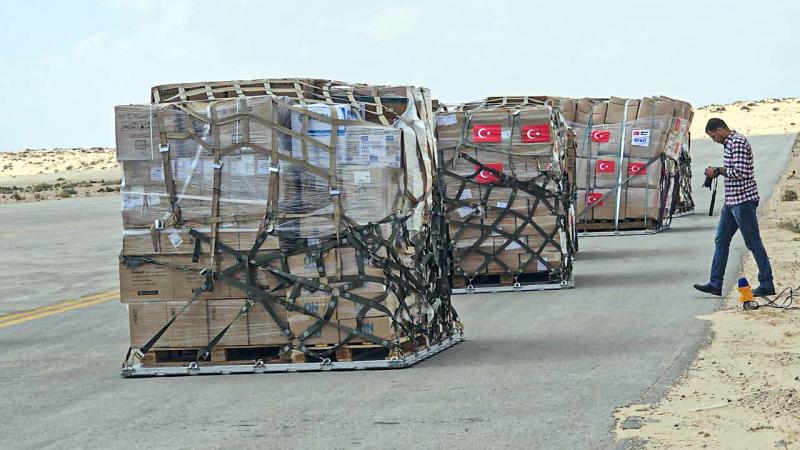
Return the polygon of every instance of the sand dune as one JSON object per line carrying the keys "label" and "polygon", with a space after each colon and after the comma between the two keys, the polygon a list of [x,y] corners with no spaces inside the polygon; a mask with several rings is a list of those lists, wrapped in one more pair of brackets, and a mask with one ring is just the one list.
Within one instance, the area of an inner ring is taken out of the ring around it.
{"label": "sand dune", "polygon": [[[9,152],[0,152],[0,203],[24,201],[37,201],[70,197],[74,195],[88,196],[101,195],[115,195],[107,189],[122,177],[115,156],[115,149],[96,147],[92,148],[59,148],[44,150],[24,150]],[[696,139],[706,138],[704,128],[708,118],[720,117],[732,127],[745,135],[761,135],[795,133],[800,132],[800,98],[785,98],[750,101],[740,101],[726,105],[710,105],[696,108],[691,135]],[[70,194],[72,186],[64,190],[63,185],[76,185],[77,194]]]}
{"label": "sand dune", "polygon": [[793,134],[800,132],[800,98],[785,98],[783,99],[770,99],[754,101],[740,101],[726,105],[709,105],[695,108],[695,114],[691,129],[693,138],[707,138],[704,132],[705,126],[709,118],[716,117],[723,119],[730,127],[747,136],[758,135]]}

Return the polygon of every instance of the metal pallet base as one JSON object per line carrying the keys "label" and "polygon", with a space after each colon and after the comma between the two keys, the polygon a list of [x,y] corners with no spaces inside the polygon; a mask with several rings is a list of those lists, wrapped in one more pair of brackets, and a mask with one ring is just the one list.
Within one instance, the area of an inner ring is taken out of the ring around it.
{"label": "metal pallet base", "polygon": [[143,367],[140,363],[122,367],[120,372],[121,376],[126,378],[164,376],[210,375],[245,374],[254,374],[282,372],[317,372],[355,370],[388,369],[399,369],[409,367],[435,355],[455,345],[464,340],[463,332],[408,356],[386,360],[351,361],[337,362],[300,363],[266,364],[257,362],[251,365],[225,365],[201,366],[194,363],[180,367]]}
{"label": "metal pallet base", "polygon": [[696,214],[694,209],[686,211],[673,213],[672,216],[674,218],[678,217],[682,217]]}
{"label": "metal pallet base", "polygon": [[671,227],[668,226],[657,229],[639,230],[623,230],[601,231],[579,232],[579,237],[591,237],[614,236],[648,235],[657,234],[667,230]]}
{"label": "metal pallet base", "polygon": [[574,288],[574,279],[570,279],[559,283],[537,284],[523,285],[519,284],[511,286],[471,286],[464,288],[459,288],[451,290],[453,294],[464,294],[487,293],[510,292],[533,291],[540,291]]}

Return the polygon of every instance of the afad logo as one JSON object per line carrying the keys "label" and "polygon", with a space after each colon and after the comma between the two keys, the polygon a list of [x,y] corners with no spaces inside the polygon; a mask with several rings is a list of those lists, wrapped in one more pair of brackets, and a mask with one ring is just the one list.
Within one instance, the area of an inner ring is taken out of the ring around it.
{"label": "afad logo", "polygon": [[500,182],[500,177],[496,174],[490,171],[485,169],[486,168],[492,169],[500,173],[504,172],[503,171],[503,162],[499,162],[495,163],[487,163],[483,164],[484,169],[481,169],[481,166],[474,166],[474,169],[479,171],[474,180],[479,184],[492,184]]}

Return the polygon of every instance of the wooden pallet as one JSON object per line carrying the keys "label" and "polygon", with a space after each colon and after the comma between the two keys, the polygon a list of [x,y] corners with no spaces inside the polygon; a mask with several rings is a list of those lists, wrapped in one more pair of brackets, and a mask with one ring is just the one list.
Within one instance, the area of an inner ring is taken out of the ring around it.
{"label": "wooden pallet", "polygon": [[643,220],[632,220],[620,221],[617,227],[615,228],[614,220],[604,220],[602,221],[594,220],[588,223],[580,222],[576,225],[579,232],[603,231],[626,230],[654,230],[659,228],[657,220],[649,220],[646,222]]}
{"label": "wooden pallet", "polygon": [[[213,349],[209,360],[198,362],[198,365],[249,365],[261,359],[268,364],[320,362],[317,358],[308,356],[297,350],[293,350],[289,353],[279,354],[284,347],[276,345],[255,347],[251,346],[235,347],[218,346]],[[357,361],[390,359],[398,355],[385,347],[375,344],[348,344],[337,349],[328,357],[332,361]],[[144,367],[182,366],[196,361],[199,348],[174,348],[172,349],[154,349],[147,353],[141,361]],[[400,339],[402,351],[413,351],[416,347],[430,345],[422,336],[416,342],[406,337]],[[322,353],[333,348],[333,345],[313,345],[306,347],[317,353]]]}
{"label": "wooden pallet", "polygon": [[[290,362],[290,354],[279,355],[283,346],[235,347],[218,346],[211,350],[210,359],[197,363],[201,365],[212,365],[225,364],[229,365],[246,364],[251,364],[255,361],[262,360],[271,360],[267,363],[285,363]],[[142,364],[147,367],[168,366],[179,366],[196,361],[199,348],[190,348],[154,349],[147,353],[142,360]]]}
{"label": "wooden pallet", "polygon": [[[511,275],[505,274],[482,274],[474,277],[471,281],[462,275],[454,275],[452,279],[452,287],[456,289],[467,288],[470,284],[474,287],[488,287],[511,286],[515,285],[515,279]],[[528,273],[520,274],[516,281],[522,285],[550,284],[558,281],[553,281],[550,277],[548,272],[537,272],[533,273]]]}
{"label": "wooden pallet", "polygon": [[[333,354],[329,356],[330,361],[340,362],[382,360],[388,360],[401,355],[397,350],[392,350],[380,345],[371,344],[350,344],[337,348]],[[412,351],[420,346],[426,346],[430,344],[424,336],[420,336],[416,342],[407,337],[400,338],[400,347],[403,352]],[[292,363],[310,363],[321,362],[318,358],[305,354],[298,350],[294,350],[291,356]],[[331,349],[333,346],[318,345],[306,347],[317,353],[323,353]]]}

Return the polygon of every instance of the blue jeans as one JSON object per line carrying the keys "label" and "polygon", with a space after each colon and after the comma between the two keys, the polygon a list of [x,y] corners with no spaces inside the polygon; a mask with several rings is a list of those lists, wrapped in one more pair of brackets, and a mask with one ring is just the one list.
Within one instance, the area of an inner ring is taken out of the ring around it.
{"label": "blue jeans", "polygon": [[759,271],[758,277],[760,285],[766,288],[773,287],[773,276],[769,260],[761,239],[757,219],[757,211],[758,201],[747,201],[733,206],[725,205],[721,211],[715,239],[715,251],[711,271],[710,284],[717,288],[722,288],[723,280],[729,253],[730,242],[737,230],[740,230],[746,246],[752,252]]}

